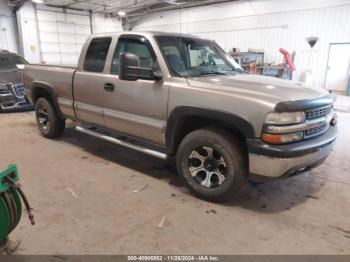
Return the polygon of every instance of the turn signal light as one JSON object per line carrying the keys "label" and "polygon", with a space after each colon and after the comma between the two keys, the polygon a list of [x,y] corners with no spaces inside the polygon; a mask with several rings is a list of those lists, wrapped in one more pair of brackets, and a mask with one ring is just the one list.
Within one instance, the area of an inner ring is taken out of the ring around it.
{"label": "turn signal light", "polygon": [[303,139],[303,132],[296,132],[298,133],[284,134],[268,134],[264,133],[261,135],[261,139],[265,142],[271,144],[282,144],[294,142],[299,141]]}

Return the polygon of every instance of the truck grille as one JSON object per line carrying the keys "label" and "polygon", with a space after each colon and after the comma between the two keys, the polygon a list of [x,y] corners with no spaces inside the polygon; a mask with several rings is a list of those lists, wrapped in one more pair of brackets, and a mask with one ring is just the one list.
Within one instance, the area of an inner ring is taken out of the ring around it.
{"label": "truck grille", "polygon": [[332,109],[332,105],[329,105],[329,106],[318,108],[306,111],[305,114],[306,120],[308,120],[316,118],[327,115]]}
{"label": "truck grille", "polygon": [[3,89],[5,90],[0,89],[0,95],[6,95],[11,94],[9,90]]}
{"label": "truck grille", "polygon": [[24,88],[23,84],[15,84],[11,86],[13,87],[12,88],[13,92],[17,98],[23,98],[25,95]]}
{"label": "truck grille", "polygon": [[[305,111],[305,115],[306,121],[311,120],[317,120],[317,118],[326,117],[332,115],[331,118],[333,115],[333,108],[332,110],[333,105],[329,105],[329,106],[322,107]],[[327,131],[330,125],[329,120],[328,122],[322,125],[311,128],[306,130],[304,134],[304,138],[306,139],[314,137],[322,134]]]}
{"label": "truck grille", "polygon": [[312,128],[305,131],[305,138],[310,138],[318,135],[323,133],[328,129],[329,125],[327,124],[317,127]]}

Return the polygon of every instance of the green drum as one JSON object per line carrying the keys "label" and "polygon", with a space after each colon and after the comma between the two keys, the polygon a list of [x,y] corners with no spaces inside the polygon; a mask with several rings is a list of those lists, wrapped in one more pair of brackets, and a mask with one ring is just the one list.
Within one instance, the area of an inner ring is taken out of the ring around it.
{"label": "green drum", "polygon": [[21,197],[19,191],[17,190],[19,178],[17,167],[14,163],[4,170],[0,172],[0,243],[5,242],[11,232],[15,229],[19,222],[22,214],[22,210]]}

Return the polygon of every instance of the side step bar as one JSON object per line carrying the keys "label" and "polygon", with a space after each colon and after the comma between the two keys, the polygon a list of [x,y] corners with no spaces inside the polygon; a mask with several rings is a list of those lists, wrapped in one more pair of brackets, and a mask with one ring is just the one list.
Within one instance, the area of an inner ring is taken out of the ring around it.
{"label": "side step bar", "polygon": [[136,145],[133,144],[113,137],[102,134],[101,133],[90,130],[81,126],[76,126],[75,129],[76,130],[83,133],[99,138],[112,143],[132,149],[139,152],[144,153],[151,156],[165,160],[169,159],[168,158],[168,155],[164,153],[150,149]]}

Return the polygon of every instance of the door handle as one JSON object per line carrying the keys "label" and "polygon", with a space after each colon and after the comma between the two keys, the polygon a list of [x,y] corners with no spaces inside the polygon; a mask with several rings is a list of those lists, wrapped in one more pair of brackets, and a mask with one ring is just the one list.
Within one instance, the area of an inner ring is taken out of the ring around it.
{"label": "door handle", "polygon": [[113,92],[115,87],[114,84],[110,83],[105,83],[104,85],[104,89],[109,92]]}

